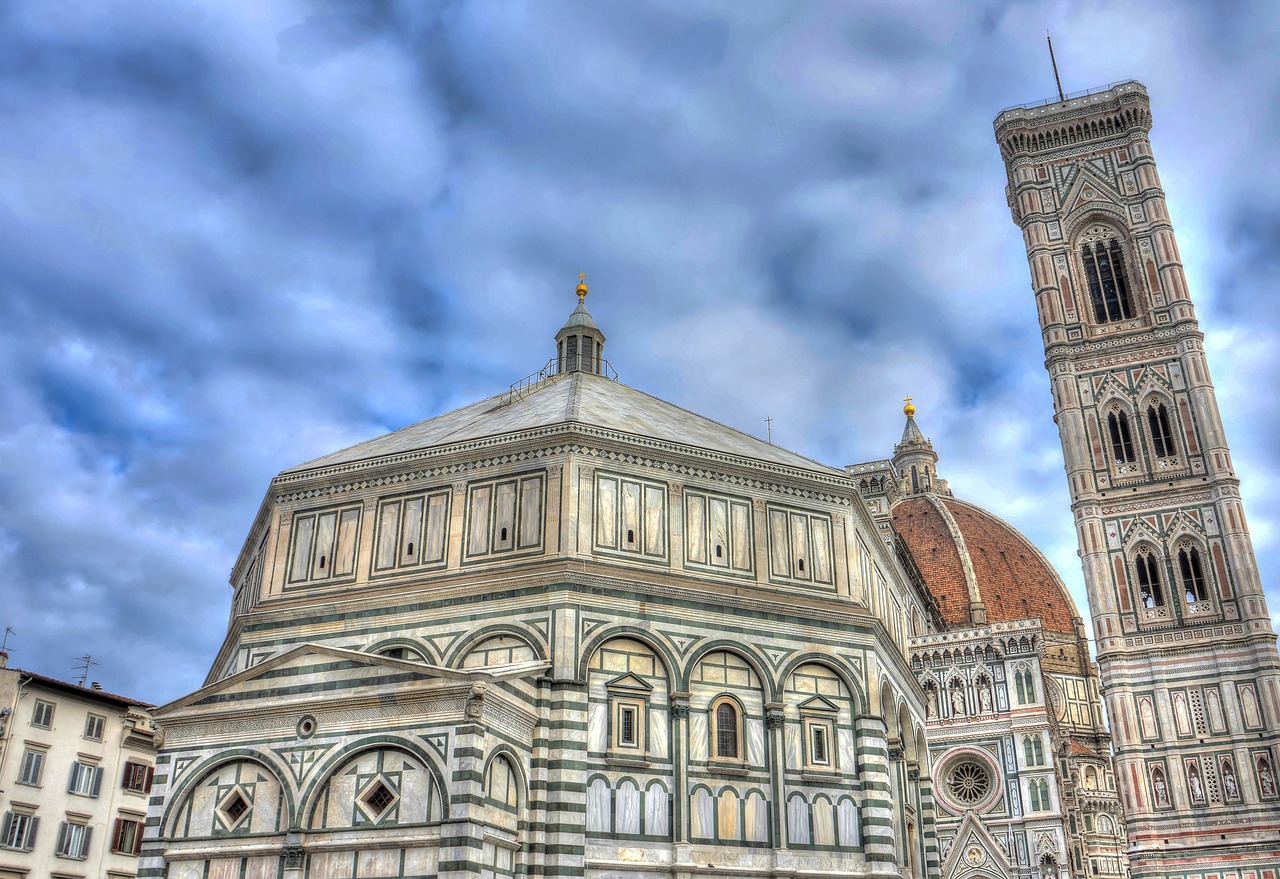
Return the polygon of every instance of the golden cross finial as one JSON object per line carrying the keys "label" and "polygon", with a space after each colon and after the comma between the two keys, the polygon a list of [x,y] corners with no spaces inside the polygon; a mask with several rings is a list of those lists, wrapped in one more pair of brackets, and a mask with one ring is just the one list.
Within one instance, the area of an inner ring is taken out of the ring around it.
{"label": "golden cross finial", "polygon": [[917,409],[912,405],[912,397],[907,395],[904,399],[905,405],[903,411],[906,416],[912,417]]}
{"label": "golden cross finial", "polygon": [[579,283],[575,291],[581,303],[587,294],[588,290],[587,286],[585,283],[586,272],[580,273],[578,277]]}

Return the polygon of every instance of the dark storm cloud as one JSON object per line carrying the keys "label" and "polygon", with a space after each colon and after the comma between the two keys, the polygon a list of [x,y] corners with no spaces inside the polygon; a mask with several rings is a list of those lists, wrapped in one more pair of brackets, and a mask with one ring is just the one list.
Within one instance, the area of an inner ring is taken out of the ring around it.
{"label": "dark storm cloud", "polygon": [[1069,90],[1134,76],[1150,85],[1156,110],[1155,146],[1197,298],[1268,584],[1273,581],[1280,505],[1255,488],[1274,475],[1276,418],[1246,410],[1251,384],[1275,381],[1274,196],[1252,171],[1274,165],[1275,67],[1262,35],[1277,30],[1271,6],[1240,4],[1226,17],[1190,4],[646,3],[275,3],[9,7],[0,23],[0,477],[0,558],[9,573],[0,623],[18,630],[14,663],[65,677],[73,656],[92,651],[108,688],[162,701],[199,685],[226,627],[228,573],[271,475],[288,466],[500,390],[545,363],[579,271],[589,272],[591,309],[609,336],[609,354],[628,383],[762,436],[771,415],[775,440],[836,465],[888,455],[901,430],[900,397],[913,393],[956,492],[1010,518],[1045,550],[1083,601],[1061,462],[1020,238],[1010,222],[990,120],[1005,105],[1049,96],[1042,32],[1053,28]]}

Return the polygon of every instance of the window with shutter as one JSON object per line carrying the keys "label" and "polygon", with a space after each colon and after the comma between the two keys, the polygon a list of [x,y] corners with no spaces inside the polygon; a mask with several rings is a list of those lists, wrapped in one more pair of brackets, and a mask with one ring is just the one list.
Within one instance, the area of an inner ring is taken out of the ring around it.
{"label": "window with shutter", "polygon": [[21,784],[36,786],[40,784],[43,768],[44,752],[27,750],[24,755],[20,780]]}
{"label": "window with shutter", "polygon": [[71,776],[67,791],[71,793],[91,797],[97,797],[100,792],[102,768],[78,762],[72,762]]}
{"label": "window with shutter", "polygon": [[86,825],[74,822],[62,822],[55,853],[60,857],[83,860],[87,857],[89,844],[93,830]]}
{"label": "window with shutter", "polygon": [[33,847],[39,819],[33,815],[10,812],[5,815],[2,827],[0,827],[0,847],[22,851],[30,851]]}
{"label": "window with shutter", "polygon": [[136,855],[140,853],[143,830],[143,826],[141,822],[123,818],[117,818],[114,826],[112,841],[112,851],[118,853]]}

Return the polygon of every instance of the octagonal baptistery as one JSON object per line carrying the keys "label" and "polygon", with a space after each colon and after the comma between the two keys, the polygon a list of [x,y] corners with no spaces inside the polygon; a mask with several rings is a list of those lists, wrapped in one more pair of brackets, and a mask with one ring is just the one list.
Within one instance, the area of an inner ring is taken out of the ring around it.
{"label": "octagonal baptistery", "polygon": [[165,735],[141,874],[175,879],[635,875],[935,876],[938,867],[923,701],[907,659],[909,620],[927,618],[926,599],[883,539],[848,475],[635,390],[617,381],[580,285],[578,303],[545,369],[496,396],[284,471],[273,480],[233,571],[234,600],[226,640],[202,689],[157,711]]}
{"label": "octagonal baptistery", "polygon": [[1122,876],[1126,872],[1124,820],[1112,770],[1110,736],[1104,724],[1097,671],[1089,656],[1085,626],[1059,575],[1034,545],[1011,525],[978,506],[955,497],[937,469],[938,456],[915,422],[915,408],[908,401],[904,432],[892,458],[848,467],[884,534],[896,544],[934,603],[935,630],[915,630],[910,640],[911,664],[925,695],[930,761],[935,768],[936,822],[943,877],[960,879],[974,874],[1007,877],[1029,875],[1054,879],[1082,876]]}

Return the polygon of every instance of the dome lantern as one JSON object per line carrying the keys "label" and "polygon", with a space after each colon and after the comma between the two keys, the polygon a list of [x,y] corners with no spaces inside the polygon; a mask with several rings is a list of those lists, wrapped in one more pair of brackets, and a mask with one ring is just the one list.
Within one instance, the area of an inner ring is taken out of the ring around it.
{"label": "dome lantern", "polygon": [[585,272],[578,276],[579,282],[575,290],[578,300],[578,305],[555,336],[557,372],[586,372],[596,374],[605,374],[603,351],[605,336],[595,323],[585,306],[585,298],[589,292],[585,280]]}

